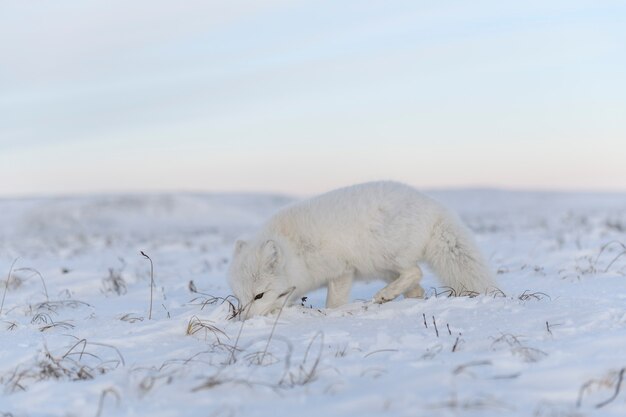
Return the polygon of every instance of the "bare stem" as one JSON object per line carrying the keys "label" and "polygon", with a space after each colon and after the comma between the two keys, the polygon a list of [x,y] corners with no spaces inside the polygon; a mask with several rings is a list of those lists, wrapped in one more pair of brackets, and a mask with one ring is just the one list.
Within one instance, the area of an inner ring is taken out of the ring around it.
{"label": "bare stem", "polygon": [[283,303],[273,324],[267,343],[258,363],[263,365],[263,361],[266,355],[271,341],[273,337],[276,326],[284,308],[286,304],[289,299],[289,297],[294,290],[295,292],[295,287],[290,287],[292,288],[288,291],[288,295],[285,298]]}
{"label": "bare stem", "polygon": [[154,277],[153,261],[152,260],[149,256],[142,251],[141,250],[141,255],[148,259],[150,263],[150,300],[149,311],[149,315],[148,319],[151,320],[152,313],[153,299]]}
{"label": "bare stem", "polygon": [[595,408],[601,408],[612,402],[618,395],[620,391],[622,382],[624,378],[624,375],[626,371],[626,368],[622,368],[619,373],[617,382],[615,390],[612,396],[608,399],[600,403],[595,405]]}
{"label": "bare stem", "polygon": [[107,395],[113,396],[116,400],[117,405],[119,406],[120,400],[120,396],[118,392],[114,389],[112,388],[107,388],[102,391],[99,400],[98,408],[96,413],[96,417],[100,417],[101,416],[104,404],[104,400]]}
{"label": "bare stem", "polygon": [[5,284],[5,288],[3,294],[2,300],[0,304],[0,314],[1,316],[2,312],[6,296],[8,290],[9,282],[10,281],[14,266],[18,259],[17,257],[12,263]]}
{"label": "bare stem", "polygon": [[45,295],[46,299],[46,301],[49,301],[49,297],[46,284],[44,279],[41,273],[37,270],[33,268],[19,268],[21,269],[16,269],[15,272],[24,271],[31,272],[36,275],[40,278]]}

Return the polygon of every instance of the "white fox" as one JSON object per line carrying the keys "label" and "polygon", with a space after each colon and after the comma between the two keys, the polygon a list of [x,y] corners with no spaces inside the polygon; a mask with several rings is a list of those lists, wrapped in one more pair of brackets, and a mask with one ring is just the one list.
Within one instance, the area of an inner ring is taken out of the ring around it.
{"label": "white fox", "polygon": [[339,189],[292,205],[276,213],[250,242],[237,241],[229,271],[229,280],[233,291],[244,307],[244,318],[258,314],[267,314],[281,307],[287,300],[283,297],[296,298],[323,286],[328,286],[326,306],[332,308],[348,303],[352,280],[380,278],[390,283],[374,295],[374,301],[380,303],[392,300],[402,294],[406,297],[422,297],[424,292],[420,285],[422,274],[418,262],[427,262],[445,286],[451,287],[457,294],[465,291],[482,293],[495,286],[491,272],[470,234],[458,219],[439,203],[406,185],[394,182],[372,182]]}

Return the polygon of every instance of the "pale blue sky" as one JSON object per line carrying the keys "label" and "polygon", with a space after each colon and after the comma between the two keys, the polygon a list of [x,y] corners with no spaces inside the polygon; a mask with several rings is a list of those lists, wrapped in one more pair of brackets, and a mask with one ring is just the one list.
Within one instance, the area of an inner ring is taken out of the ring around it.
{"label": "pale blue sky", "polygon": [[542,189],[626,190],[626,3],[622,1],[299,1],[139,1],[0,1],[0,195],[169,190],[267,191],[308,194],[355,182],[377,179],[397,179],[421,187],[464,187],[469,186]]}

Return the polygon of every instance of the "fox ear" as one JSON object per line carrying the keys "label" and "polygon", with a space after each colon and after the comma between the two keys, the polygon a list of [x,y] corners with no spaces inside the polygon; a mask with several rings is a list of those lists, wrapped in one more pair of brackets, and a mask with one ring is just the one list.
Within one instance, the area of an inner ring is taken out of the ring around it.
{"label": "fox ear", "polygon": [[274,240],[268,240],[263,244],[261,252],[262,268],[267,272],[274,272],[278,266],[281,254],[278,246]]}
{"label": "fox ear", "polygon": [[242,240],[237,240],[235,244],[235,254],[239,254],[243,248],[247,245],[247,242],[246,242]]}

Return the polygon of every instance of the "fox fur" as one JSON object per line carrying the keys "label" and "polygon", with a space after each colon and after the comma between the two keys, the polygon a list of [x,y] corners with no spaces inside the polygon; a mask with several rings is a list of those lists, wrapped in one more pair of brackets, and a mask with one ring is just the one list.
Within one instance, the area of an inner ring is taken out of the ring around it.
{"label": "fox fur", "polygon": [[244,317],[267,314],[279,308],[289,300],[321,287],[328,286],[326,307],[333,308],[348,302],[353,279],[382,279],[389,284],[374,295],[374,301],[380,303],[389,301],[402,294],[406,297],[422,297],[424,292],[420,284],[422,273],[419,263],[426,263],[435,273],[443,285],[451,288],[458,294],[465,292],[483,293],[496,286],[491,271],[469,232],[457,217],[435,200],[404,184],[393,182],[372,182],[338,189],[292,205],[277,212],[250,241],[237,241],[229,271],[229,280],[232,290],[244,307]]}

